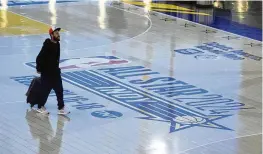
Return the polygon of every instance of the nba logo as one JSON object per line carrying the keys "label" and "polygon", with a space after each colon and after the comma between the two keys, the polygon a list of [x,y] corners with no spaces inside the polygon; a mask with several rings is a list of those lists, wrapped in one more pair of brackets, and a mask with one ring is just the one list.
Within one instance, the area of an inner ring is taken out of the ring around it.
{"label": "nba logo", "polygon": [[[87,69],[93,67],[105,66],[114,65],[128,64],[130,62],[127,60],[123,59],[113,56],[95,56],[93,57],[73,58],[68,59],[64,59],[60,60],[60,66],[61,70],[79,69]],[[34,68],[36,67],[36,63],[34,62],[28,62],[30,63],[26,63],[26,65]]]}

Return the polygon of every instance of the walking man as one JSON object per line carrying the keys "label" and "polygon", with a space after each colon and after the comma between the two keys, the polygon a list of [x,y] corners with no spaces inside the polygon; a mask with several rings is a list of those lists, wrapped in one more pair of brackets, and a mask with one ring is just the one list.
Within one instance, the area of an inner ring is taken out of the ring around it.
{"label": "walking man", "polygon": [[59,67],[60,55],[60,36],[59,32],[62,28],[57,28],[53,30],[54,29],[50,28],[49,31],[50,38],[47,38],[43,44],[42,48],[36,59],[37,66],[36,64],[37,73],[41,74],[41,83],[43,90],[40,91],[42,91],[41,98],[38,104],[38,108],[37,111],[41,113],[48,114],[50,113],[45,109],[45,104],[52,89],[55,91],[57,98],[58,104],[58,114],[60,114],[64,115],[70,113],[64,109],[65,107],[63,97],[63,88],[61,75],[61,71]]}

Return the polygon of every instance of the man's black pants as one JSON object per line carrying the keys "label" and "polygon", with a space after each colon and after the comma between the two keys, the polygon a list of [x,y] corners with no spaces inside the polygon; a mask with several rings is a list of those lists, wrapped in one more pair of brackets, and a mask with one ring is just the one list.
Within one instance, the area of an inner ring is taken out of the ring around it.
{"label": "man's black pants", "polygon": [[45,106],[47,100],[50,93],[52,89],[54,90],[57,97],[58,104],[58,108],[59,110],[63,108],[64,106],[63,94],[63,90],[62,79],[60,73],[57,73],[53,75],[41,74],[41,84],[43,89],[42,94],[42,98],[38,105],[38,108]]}

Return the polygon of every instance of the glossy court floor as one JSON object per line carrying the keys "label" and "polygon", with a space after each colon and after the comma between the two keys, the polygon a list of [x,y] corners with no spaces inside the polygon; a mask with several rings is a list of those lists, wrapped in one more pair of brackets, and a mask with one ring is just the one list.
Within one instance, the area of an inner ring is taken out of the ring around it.
{"label": "glossy court floor", "polygon": [[[262,41],[253,39],[161,13],[149,11],[150,2],[145,1],[145,6],[135,6],[128,2],[123,3],[106,1],[95,1],[56,3],[52,0],[45,4],[7,6],[7,1],[2,1],[0,40],[0,153],[5,154],[44,154],[49,153],[56,154],[60,153],[65,154],[262,154],[262,148],[262,49]],[[37,75],[35,71],[35,59],[51,25],[62,28],[61,37],[61,59],[60,66],[62,70],[65,102],[71,114],[66,117],[57,115],[56,96],[51,92],[46,107],[52,113],[48,116],[43,116],[29,109],[25,94],[33,77]],[[196,12],[196,16],[206,20],[211,18],[210,12]],[[173,6],[178,10],[193,13],[186,8]]]}

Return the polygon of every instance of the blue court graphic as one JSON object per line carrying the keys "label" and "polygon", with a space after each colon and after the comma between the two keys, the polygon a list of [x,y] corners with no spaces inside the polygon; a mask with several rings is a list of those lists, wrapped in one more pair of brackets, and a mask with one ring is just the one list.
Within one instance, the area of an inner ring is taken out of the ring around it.
{"label": "blue court graphic", "polygon": [[92,116],[100,118],[108,119],[109,117],[109,119],[121,117],[122,115],[122,113],[114,111],[105,110],[103,111],[95,111],[91,113]]}

